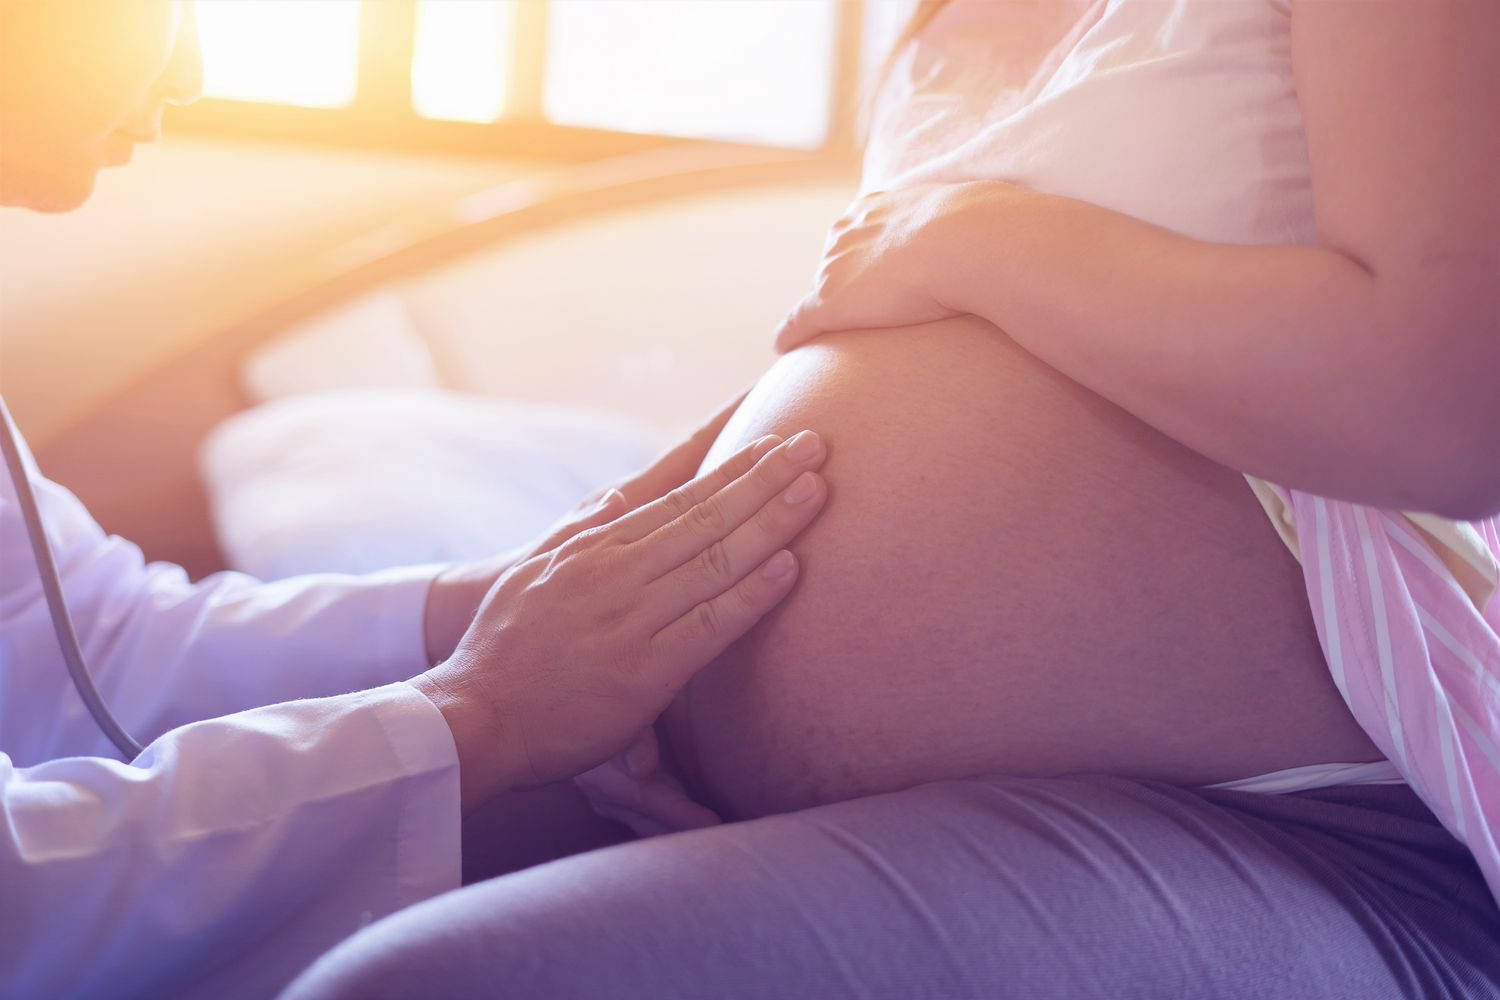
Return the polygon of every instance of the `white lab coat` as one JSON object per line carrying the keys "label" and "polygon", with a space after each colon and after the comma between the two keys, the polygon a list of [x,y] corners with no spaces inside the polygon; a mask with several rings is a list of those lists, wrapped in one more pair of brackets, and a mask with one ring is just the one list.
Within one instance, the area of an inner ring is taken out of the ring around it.
{"label": "white lab coat", "polygon": [[221,574],[191,585],[178,567],[145,563],[135,545],[105,535],[75,496],[41,477],[24,454],[87,663],[107,704],[146,750],[129,764],[120,761],[73,689],[56,643],[10,478],[0,465],[0,989],[2,997],[270,996],[324,950],[369,921],[459,884],[459,809],[456,751],[440,712],[403,680],[426,669],[421,620],[432,567],[359,578],[330,575],[263,584],[239,574]]}

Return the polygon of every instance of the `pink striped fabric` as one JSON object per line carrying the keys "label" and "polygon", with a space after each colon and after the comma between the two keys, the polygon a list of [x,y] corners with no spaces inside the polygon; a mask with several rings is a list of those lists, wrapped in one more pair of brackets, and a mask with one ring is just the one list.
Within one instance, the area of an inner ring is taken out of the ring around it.
{"label": "pink striped fabric", "polygon": [[[1334,680],[1355,717],[1448,830],[1473,852],[1493,894],[1500,901],[1500,672],[1500,597],[1491,598],[1482,612],[1412,524],[1397,513],[1327,499],[1274,486],[1295,514],[1302,565],[1319,637]],[[1500,559],[1500,517],[1474,523],[1491,551]]]}

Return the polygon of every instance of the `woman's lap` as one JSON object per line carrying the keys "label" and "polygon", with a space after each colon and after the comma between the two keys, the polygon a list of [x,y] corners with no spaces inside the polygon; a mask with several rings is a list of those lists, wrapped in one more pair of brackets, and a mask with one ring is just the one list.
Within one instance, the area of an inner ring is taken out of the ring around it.
{"label": "woman's lap", "polygon": [[1367,786],[1280,797],[1193,790],[1108,776],[1051,779],[975,778],[941,782],[764,819],[630,843],[547,864],[440,897],[371,926],[326,956],[290,990],[291,997],[447,995],[566,998],[931,997],[1125,998],[1146,997],[1494,998],[1500,995],[1500,917],[1471,861],[1403,786]]}

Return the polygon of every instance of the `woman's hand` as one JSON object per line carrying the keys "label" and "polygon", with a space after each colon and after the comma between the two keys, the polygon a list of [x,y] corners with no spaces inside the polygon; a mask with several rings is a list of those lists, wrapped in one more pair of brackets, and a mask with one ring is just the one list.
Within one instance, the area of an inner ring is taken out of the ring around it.
{"label": "woman's hand", "polygon": [[805,431],[787,443],[765,438],[742,450],[714,471],[629,514],[620,491],[611,491],[589,517],[586,528],[558,547],[520,562],[500,577],[452,657],[412,682],[441,709],[453,732],[460,759],[462,796],[465,810],[497,792],[565,778],[597,765],[631,741],[657,717],[691,675],[752,626],[788,592],[797,575],[796,559],[781,548],[813,519],[826,497],[826,487],[813,470],[822,464],[825,449],[817,435]]}
{"label": "woman's hand", "polygon": [[825,332],[922,324],[962,314],[944,301],[940,290],[951,269],[967,255],[983,253],[982,241],[969,235],[964,211],[999,185],[999,181],[956,184],[932,184],[864,195],[831,228],[813,291],[789,315],[776,333],[775,348],[783,353]]}
{"label": "woman's hand", "polygon": [[722,819],[713,811],[689,798],[680,781],[662,767],[658,739],[653,727],[648,727],[626,748],[596,767],[575,777],[574,783],[584,793],[596,814],[620,823],[641,837],[718,825]]}

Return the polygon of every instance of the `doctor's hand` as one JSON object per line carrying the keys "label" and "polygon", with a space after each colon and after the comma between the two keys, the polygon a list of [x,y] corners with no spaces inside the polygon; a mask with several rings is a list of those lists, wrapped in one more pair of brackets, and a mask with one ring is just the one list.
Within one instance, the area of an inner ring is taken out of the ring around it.
{"label": "doctor's hand", "polygon": [[452,657],[411,682],[444,713],[459,752],[461,793],[465,812],[495,793],[570,777],[603,762],[652,723],[691,676],[747,630],[787,594],[798,574],[797,560],[784,546],[813,519],[826,498],[826,486],[816,472],[826,452],[817,435],[805,431],[786,442],[764,437],[709,473],[632,512],[620,491],[608,492],[580,531],[563,544],[515,564],[492,588]]}
{"label": "doctor's hand", "polygon": [[[428,665],[435,665],[450,656],[478,612],[479,606],[500,576],[517,564],[559,546],[593,523],[599,514],[598,505],[608,492],[602,489],[561,520],[539,543],[478,561],[456,564],[440,572],[429,588],[424,613],[424,638]],[[614,488],[624,495],[625,507],[631,510],[658,499],[693,478],[712,445],[747,393],[743,392],[679,444],[658,457],[651,466]]]}

